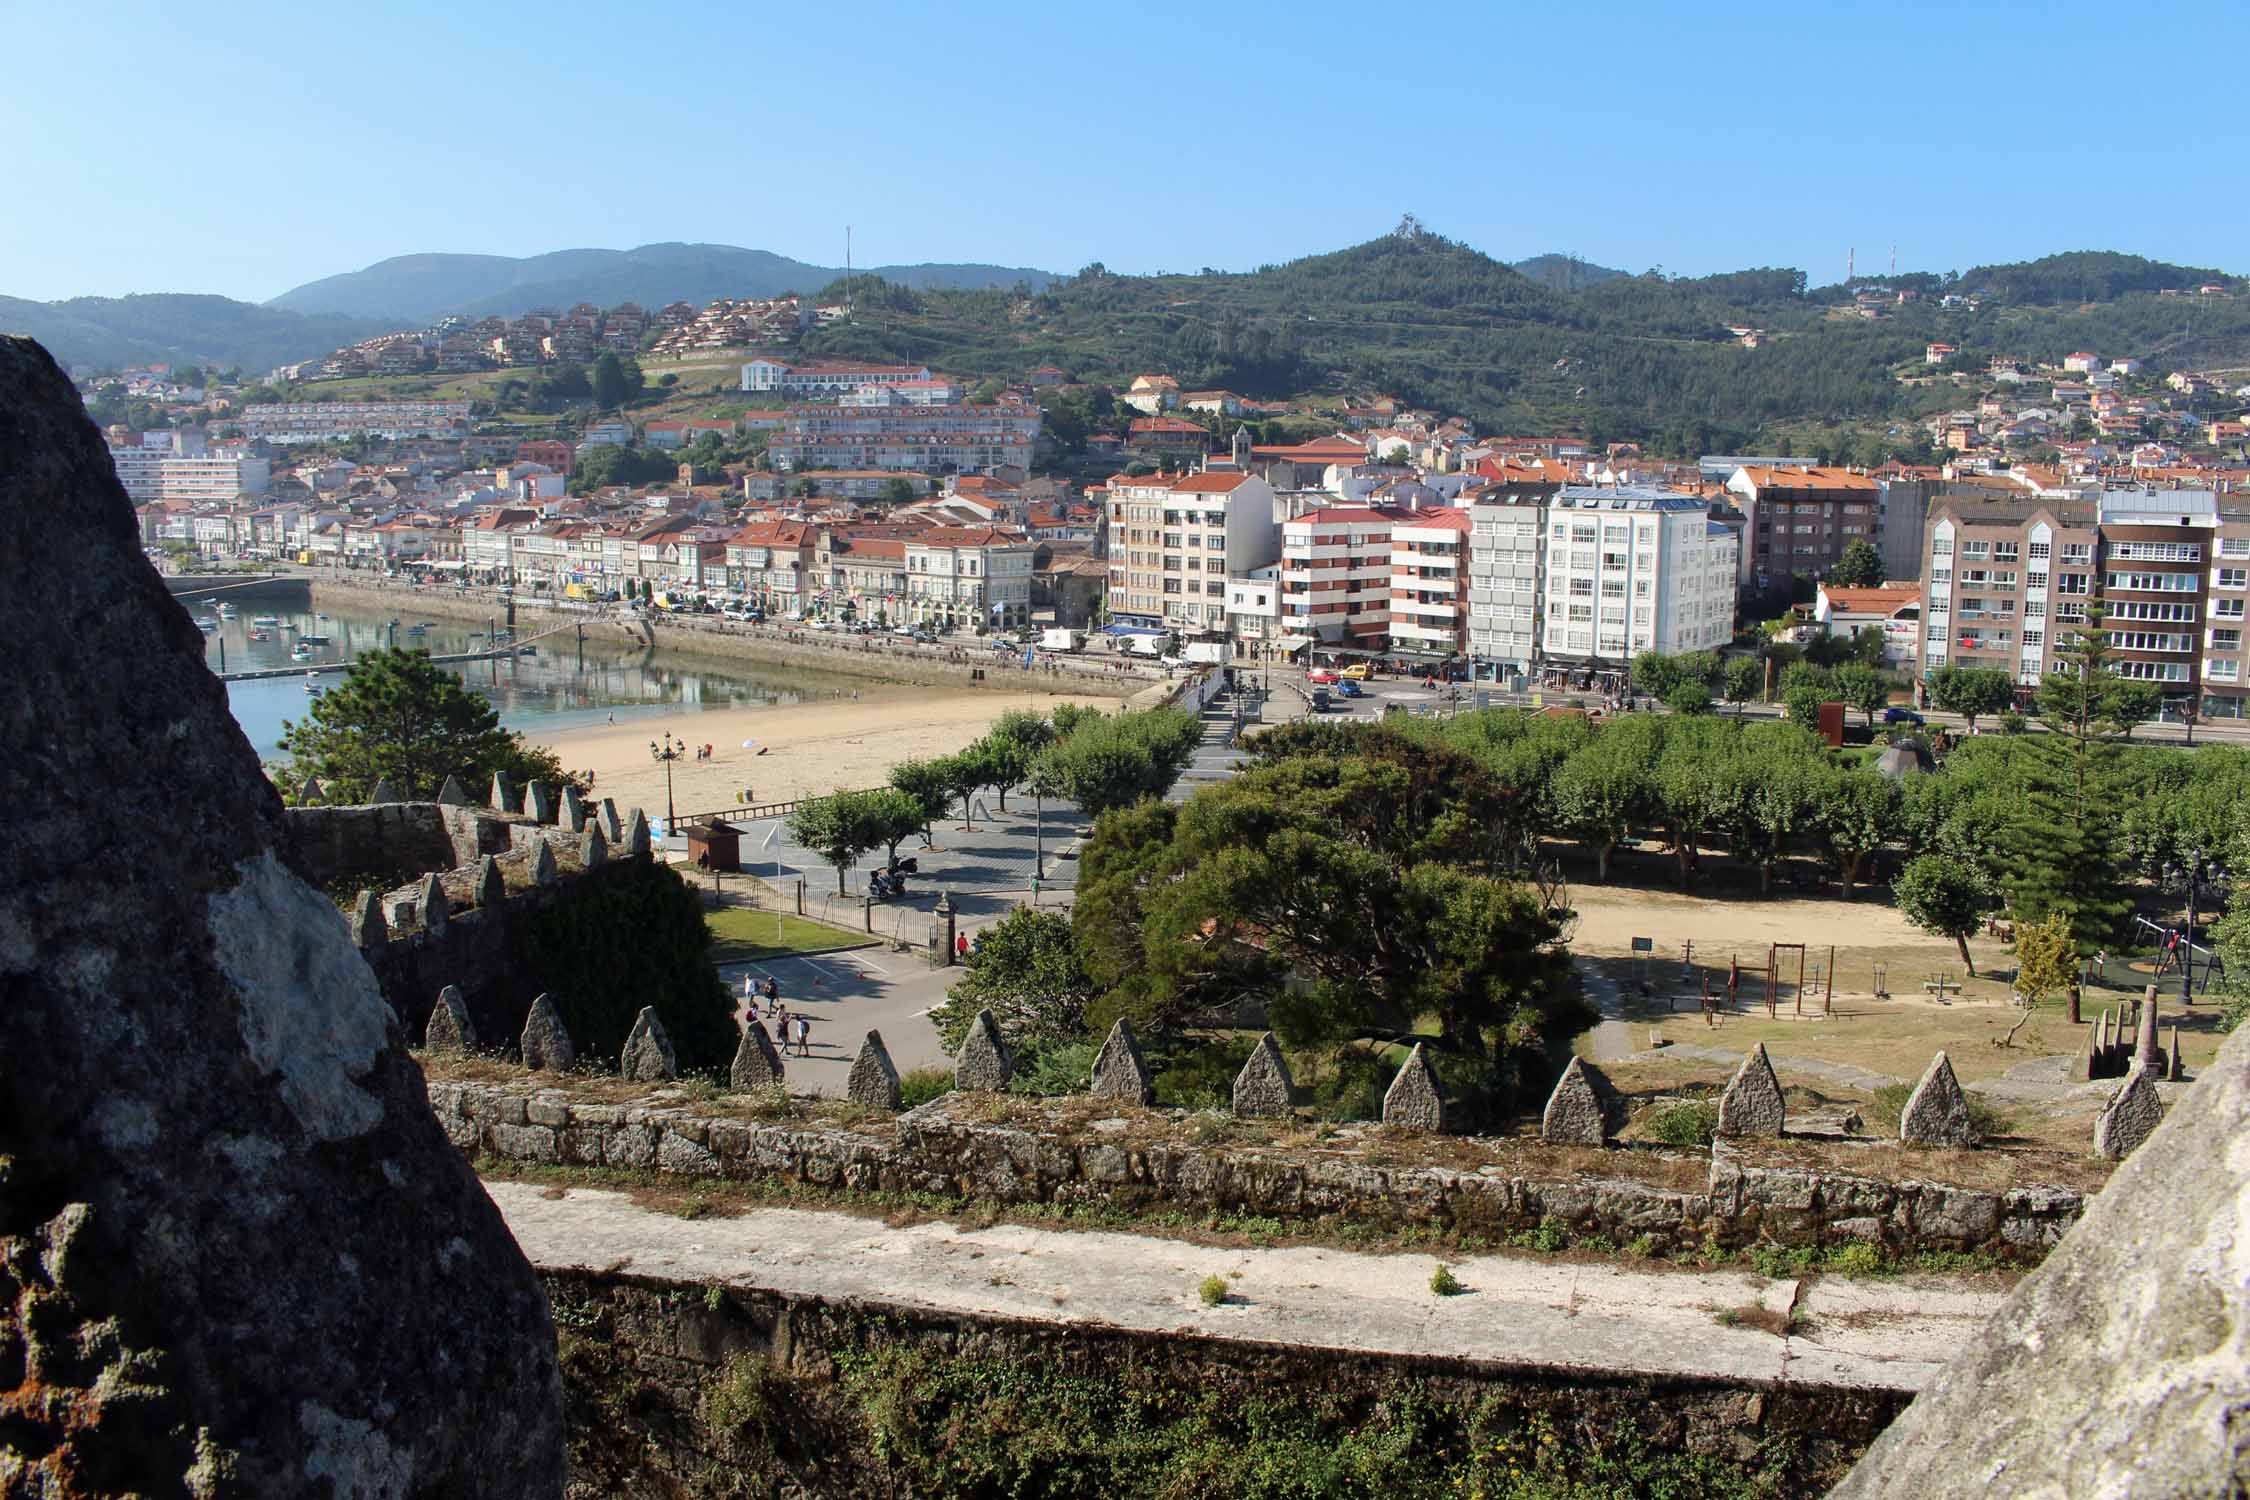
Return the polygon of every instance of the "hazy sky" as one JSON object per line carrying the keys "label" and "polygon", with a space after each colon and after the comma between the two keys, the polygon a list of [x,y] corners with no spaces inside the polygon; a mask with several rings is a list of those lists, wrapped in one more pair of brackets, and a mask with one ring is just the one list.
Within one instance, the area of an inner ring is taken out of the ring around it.
{"label": "hazy sky", "polygon": [[1834,282],[1855,245],[1861,268],[1954,269],[2074,248],[2112,248],[2242,272],[2249,126],[2218,78],[2232,25],[2223,6],[2001,3],[1839,5],[1218,3],[1174,8],[668,0],[650,7],[476,0],[193,6],[0,0],[0,294],[40,299],[176,289],[262,300],[308,280],[417,250],[512,254],[676,240],[726,242],[837,264],[850,222],[860,263],[975,260],[1070,271],[1096,259],[1116,270],[1242,269],[1352,244],[1390,229],[1403,212],[1503,259],[1564,250],[1605,265],[1686,273],[1786,264]]}

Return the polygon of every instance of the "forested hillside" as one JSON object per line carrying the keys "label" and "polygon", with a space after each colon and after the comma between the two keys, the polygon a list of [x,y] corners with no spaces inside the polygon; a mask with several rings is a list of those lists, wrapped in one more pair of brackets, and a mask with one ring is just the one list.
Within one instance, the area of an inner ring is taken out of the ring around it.
{"label": "forested hillside", "polygon": [[84,297],[49,303],[0,297],[0,332],[27,334],[42,343],[61,362],[112,368],[154,362],[243,368],[260,372],[274,365],[316,356],[387,330],[388,324],[340,315],[306,315],[210,295],[145,294],[118,298]]}
{"label": "forested hillside", "polygon": [[[1474,419],[1484,431],[1576,430],[1601,439],[1639,439],[1672,453],[1754,449],[1769,423],[1815,421],[1893,425],[1955,400],[1950,388],[1902,385],[1929,340],[1944,339],[1969,352],[2055,357],[2077,347],[2159,355],[2183,336],[2250,335],[2250,302],[2159,298],[2152,289],[2223,278],[2218,273],[2089,251],[1954,277],[1896,277],[1928,294],[1869,321],[1850,312],[1848,289],[1808,290],[1802,272],[1768,268],[1700,278],[1616,274],[1570,293],[1407,222],[1396,233],[1362,245],[1243,274],[1120,276],[1096,264],[1036,295],[918,291],[861,283],[856,320],[814,334],[809,354],[923,361],[968,378],[1015,377],[1048,362],[1083,380],[1121,381],[1148,371],[1267,398],[1321,391],[1386,393]],[[1977,310],[1941,308],[1942,289],[1985,287]],[[2117,288],[2114,300],[2056,303],[2058,291]],[[1759,348],[1744,348],[1729,325],[1763,330]]]}

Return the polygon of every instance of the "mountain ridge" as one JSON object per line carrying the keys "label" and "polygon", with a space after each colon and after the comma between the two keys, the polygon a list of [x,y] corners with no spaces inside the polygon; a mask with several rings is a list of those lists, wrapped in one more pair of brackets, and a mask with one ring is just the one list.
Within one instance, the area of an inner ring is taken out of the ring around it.
{"label": "mountain ridge", "polygon": [[[605,307],[632,300],[652,310],[678,299],[701,305],[720,297],[768,297],[816,291],[845,275],[844,268],[819,266],[765,250],[706,243],[660,242],[623,250],[577,248],[519,257],[427,252],[391,258],[294,287],[263,305],[290,311],[388,319],[418,327],[448,315],[516,317],[536,306],[590,302]],[[1007,288],[1021,282],[1038,291],[1058,278],[1043,269],[972,263],[923,263],[855,268],[856,272],[917,289]]]}

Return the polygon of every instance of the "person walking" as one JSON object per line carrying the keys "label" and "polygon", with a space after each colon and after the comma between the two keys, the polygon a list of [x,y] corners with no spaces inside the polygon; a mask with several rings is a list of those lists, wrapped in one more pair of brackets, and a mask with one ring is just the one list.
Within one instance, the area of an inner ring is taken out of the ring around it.
{"label": "person walking", "polygon": [[800,1012],[794,1019],[794,1027],[797,1046],[797,1055],[801,1057],[809,1057],[809,1040],[810,1024],[809,1017]]}

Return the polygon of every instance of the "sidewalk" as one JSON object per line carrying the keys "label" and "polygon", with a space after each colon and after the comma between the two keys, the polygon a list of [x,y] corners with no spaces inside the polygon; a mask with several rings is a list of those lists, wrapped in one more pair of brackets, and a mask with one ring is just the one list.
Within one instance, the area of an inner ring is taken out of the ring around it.
{"label": "sidewalk", "polygon": [[[2003,1292],[1962,1290],[1937,1281],[1769,1280],[1744,1272],[1659,1271],[1508,1256],[1472,1257],[1451,1262],[1465,1293],[1441,1298],[1428,1289],[1435,1259],[1316,1248],[1226,1249],[1121,1233],[1053,1231],[1007,1224],[974,1231],[939,1222],[889,1229],[880,1219],[828,1211],[761,1209],[733,1218],[685,1219],[636,1206],[620,1192],[492,1181],[485,1185],[530,1259],[541,1268],[619,1271],[693,1284],[732,1282],[790,1293],[1049,1322],[1190,1334],[1387,1354],[1448,1356],[1515,1366],[1902,1391],[1919,1390],[2000,1304]],[[1784,1336],[1718,1317],[1751,1310],[1804,1320],[1804,1333]],[[1211,1275],[1230,1278],[1231,1295],[1216,1308],[1201,1305],[1197,1286]]]}

